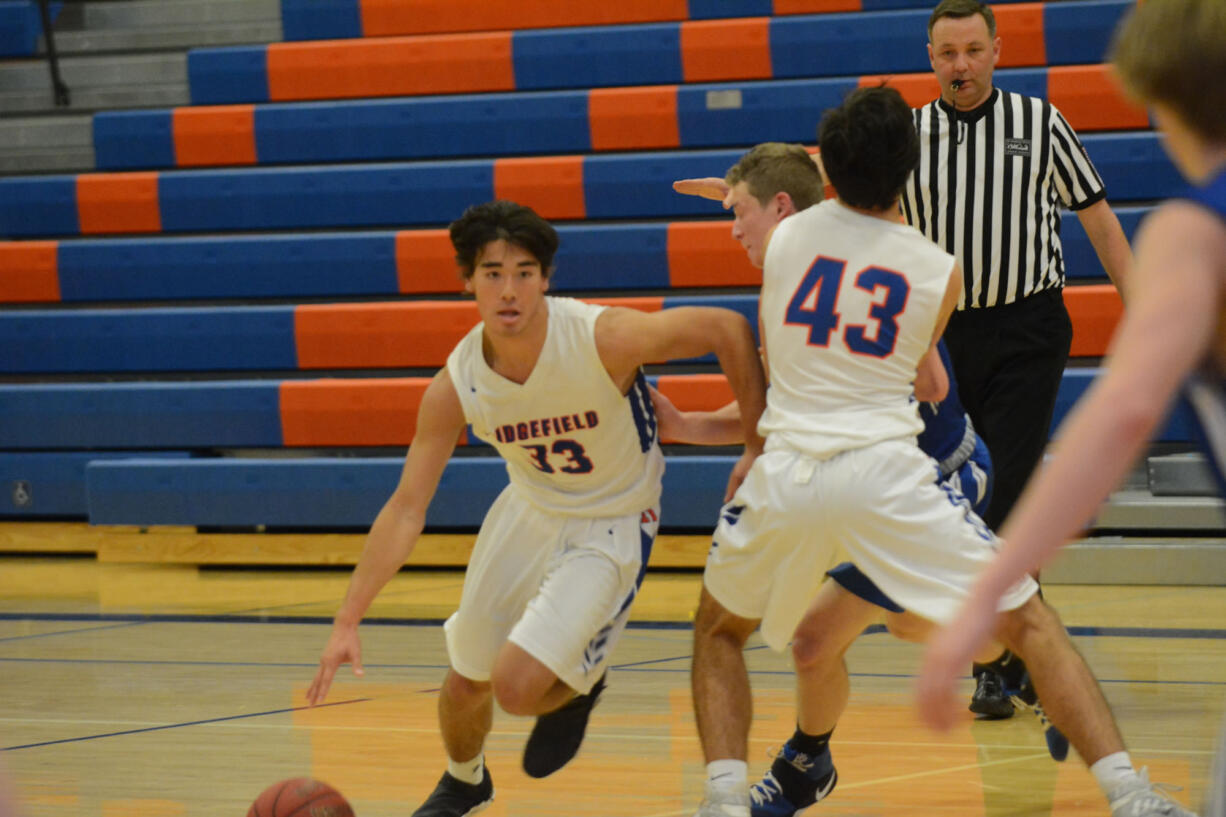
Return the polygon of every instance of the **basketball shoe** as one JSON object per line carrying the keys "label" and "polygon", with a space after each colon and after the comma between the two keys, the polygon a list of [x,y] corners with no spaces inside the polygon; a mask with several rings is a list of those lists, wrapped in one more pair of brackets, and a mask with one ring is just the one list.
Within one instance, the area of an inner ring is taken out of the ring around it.
{"label": "basketball shoe", "polygon": [[735,788],[726,788],[718,786],[708,781],[706,786],[704,799],[694,817],[751,817],[750,802],[750,796],[749,791],[741,787]]}
{"label": "basketball shoe", "polygon": [[475,814],[491,804],[494,797],[492,782],[488,769],[484,769],[481,783],[476,785],[468,784],[445,772],[434,790],[422,805],[413,813],[412,817],[467,817]]}
{"label": "basketball shoe", "polygon": [[582,743],[590,714],[606,685],[607,673],[598,680],[589,693],[576,696],[557,710],[539,716],[525,746],[523,757],[523,768],[528,775],[535,778],[543,778],[560,769],[576,755]]}
{"label": "basketball shoe", "polygon": [[837,782],[837,774],[828,749],[817,755],[812,756],[795,750],[789,740],[775,758],[771,768],[762,779],[750,788],[751,808],[751,817],[789,817],[823,799],[833,791]]}
{"label": "basketball shoe", "polygon": [[1185,808],[1158,790],[1155,785],[1150,783],[1146,769],[1142,768],[1137,776],[1117,786],[1108,796],[1112,817],[1198,817],[1195,813]]}

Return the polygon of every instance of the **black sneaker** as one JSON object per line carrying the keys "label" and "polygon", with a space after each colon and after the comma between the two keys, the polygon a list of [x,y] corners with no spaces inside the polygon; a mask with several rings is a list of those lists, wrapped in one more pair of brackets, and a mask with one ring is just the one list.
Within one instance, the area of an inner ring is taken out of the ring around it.
{"label": "black sneaker", "polygon": [[1004,719],[1012,717],[1014,713],[1014,706],[1002,680],[996,673],[989,671],[982,671],[977,676],[976,688],[972,696],[969,706],[970,711],[989,719]]}
{"label": "black sneaker", "polygon": [[544,715],[539,716],[525,746],[523,757],[523,768],[528,775],[535,778],[543,778],[559,770],[576,755],[582,743],[590,714],[606,685],[607,673],[598,680],[589,693],[576,696],[560,708]]}
{"label": "black sneaker", "polygon": [[434,790],[422,805],[413,813],[412,817],[467,817],[475,814],[491,804],[494,798],[492,782],[488,769],[484,769],[481,783],[476,785],[466,783],[445,772]]}
{"label": "black sneaker", "polygon": [[752,785],[750,789],[751,806],[750,817],[791,817],[828,796],[835,788],[838,778],[828,749],[818,756],[812,756],[796,751],[789,741],[782,748],[762,780]]}

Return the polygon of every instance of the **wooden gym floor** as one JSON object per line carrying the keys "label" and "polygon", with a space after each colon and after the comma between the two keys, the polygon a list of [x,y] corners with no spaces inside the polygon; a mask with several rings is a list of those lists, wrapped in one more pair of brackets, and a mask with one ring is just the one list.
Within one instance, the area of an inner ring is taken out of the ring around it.
{"label": "wooden gym floor", "polygon": [[[280,570],[105,563],[84,555],[0,556],[0,760],[19,792],[18,814],[24,817],[192,817],[242,815],[260,790],[283,777],[314,776],[344,791],[361,817],[407,816],[430,790],[444,767],[435,719],[436,689],[447,663],[439,621],[455,607],[463,575],[455,571],[403,572],[383,591],[362,631],[367,677],[357,681],[343,668],[326,707],[305,709],[302,699],[348,577],[348,568]],[[852,702],[832,741],[841,781],[834,795],[811,814],[928,817],[1069,817],[1109,813],[1088,773],[1075,756],[1062,765],[1049,760],[1036,719],[1025,713],[1004,722],[966,722],[946,736],[920,728],[912,708],[911,689],[919,650],[881,633],[863,636],[847,657],[853,680]],[[690,621],[701,578],[694,573],[649,573],[634,621],[616,650],[609,689],[595,712],[582,753],[570,766],[543,782],[530,780],[518,768],[529,721],[498,714],[486,751],[498,794],[489,817],[608,815],[612,817],[691,817],[700,796],[702,765],[689,704]],[[1153,779],[1181,787],[1174,798],[1198,806],[1226,699],[1226,588],[1065,586],[1045,588],[1102,683],[1138,765],[1147,765]],[[793,727],[789,662],[753,641],[748,651],[756,705],[751,745],[751,775],[759,775]]]}

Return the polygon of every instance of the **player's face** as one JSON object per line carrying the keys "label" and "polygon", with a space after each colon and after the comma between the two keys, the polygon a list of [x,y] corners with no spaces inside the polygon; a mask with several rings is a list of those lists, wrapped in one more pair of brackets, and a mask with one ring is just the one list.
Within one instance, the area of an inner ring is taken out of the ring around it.
{"label": "player's face", "polygon": [[940,85],[942,98],[959,110],[969,110],[985,102],[992,90],[992,73],[999,58],[1001,40],[990,36],[986,20],[979,13],[963,18],[943,17],[934,24],[928,49],[931,65]]}
{"label": "player's face", "polygon": [[1206,161],[1207,154],[1202,141],[1190,127],[1186,125],[1182,117],[1166,105],[1158,103],[1151,106],[1154,121],[1163,135],[1162,142],[1164,148],[1182,174],[1192,182],[1203,182],[1212,170],[1212,164]]}
{"label": "player's face", "polygon": [[515,336],[545,320],[544,295],[548,288],[548,281],[538,259],[524,248],[501,239],[486,244],[476,258],[473,275],[465,282],[465,289],[475,296],[479,312],[487,331],[496,336]]}
{"label": "player's face", "polygon": [[790,213],[781,203],[778,197],[771,198],[764,206],[750,193],[747,182],[741,181],[731,188],[724,200],[724,206],[733,211],[732,237],[739,242],[746,251],[750,262],[755,268],[763,267],[767,235],[772,228]]}

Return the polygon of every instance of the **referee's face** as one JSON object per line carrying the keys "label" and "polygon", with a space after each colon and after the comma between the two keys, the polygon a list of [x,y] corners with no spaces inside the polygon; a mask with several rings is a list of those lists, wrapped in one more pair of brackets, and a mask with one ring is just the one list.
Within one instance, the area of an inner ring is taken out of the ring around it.
{"label": "referee's face", "polygon": [[790,214],[791,210],[782,203],[779,195],[773,196],[764,206],[750,193],[747,182],[741,181],[731,188],[724,200],[724,207],[733,211],[734,217],[732,228],[732,235],[746,251],[749,261],[755,268],[763,267],[767,235],[772,228]]}
{"label": "referee's face", "polygon": [[979,13],[963,18],[942,17],[933,25],[928,50],[931,64],[940,86],[943,99],[958,110],[970,110],[981,104],[990,96],[992,89],[992,75],[1000,53],[1000,38],[990,37],[986,20]]}

